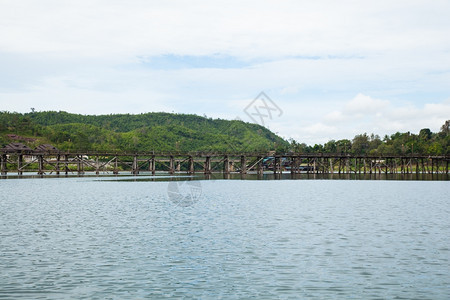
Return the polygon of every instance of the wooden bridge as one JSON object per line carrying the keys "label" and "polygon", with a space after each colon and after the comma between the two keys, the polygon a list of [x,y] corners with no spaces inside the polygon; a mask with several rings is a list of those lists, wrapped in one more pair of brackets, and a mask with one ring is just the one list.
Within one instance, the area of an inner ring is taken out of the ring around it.
{"label": "wooden bridge", "polygon": [[76,174],[81,175],[88,171],[96,174],[105,173],[119,174],[119,172],[129,172],[136,175],[143,172],[166,172],[170,174],[179,173],[193,174],[198,173],[210,174],[216,172],[220,172],[225,174],[234,173],[246,174],[251,172],[259,174],[270,172],[276,174],[287,172],[294,174],[300,173],[345,174],[371,174],[375,173],[384,174],[410,173],[448,174],[450,155],[439,156],[417,155],[361,155],[318,153],[320,154],[296,153],[276,154],[272,152],[262,153],[238,153],[204,152],[181,153],[175,152],[159,153],[155,152],[139,153],[120,153],[81,151],[72,152],[66,151],[51,151],[26,149],[12,151],[0,150],[0,166],[1,174],[15,173],[21,175],[25,172],[35,172],[40,175],[49,174]]}

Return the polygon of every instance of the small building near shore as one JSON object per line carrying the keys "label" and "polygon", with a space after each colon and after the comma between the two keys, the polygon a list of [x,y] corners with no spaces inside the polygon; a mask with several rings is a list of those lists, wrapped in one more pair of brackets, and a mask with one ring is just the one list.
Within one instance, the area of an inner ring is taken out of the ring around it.
{"label": "small building near shore", "polygon": [[43,144],[35,148],[34,152],[41,152],[52,153],[59,152],[59,149],[54,146],[50,144]]}
{"label": "small building near shore", "polygon": [[8,153],[17,153],[28,152],[32,152],[33,150],[24,144],[22,143],[11,143],[0,149],[0,151]]}

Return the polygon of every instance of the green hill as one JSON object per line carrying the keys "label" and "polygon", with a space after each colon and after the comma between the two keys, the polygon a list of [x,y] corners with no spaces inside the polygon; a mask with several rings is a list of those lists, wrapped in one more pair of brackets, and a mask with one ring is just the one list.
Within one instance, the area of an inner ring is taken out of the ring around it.
{"label": "green hill", "polygon": [[0,143],[4,145],[15,141],[22,142],[31,147],[46,143],[52,144],[62,150],[135,151],[139,152],[156,151],[178,151],[182,152],[195,151],[266,151],[275,150],[284,151],[289,147],[289,143],[262,126],[235,120],[231,121],[201,117],[196,115],[161,113],[146,113],[135,115],[128,114],[94,115],[83,115],[64,112],[47,111],[21,114],[20,113],[0,112]]}

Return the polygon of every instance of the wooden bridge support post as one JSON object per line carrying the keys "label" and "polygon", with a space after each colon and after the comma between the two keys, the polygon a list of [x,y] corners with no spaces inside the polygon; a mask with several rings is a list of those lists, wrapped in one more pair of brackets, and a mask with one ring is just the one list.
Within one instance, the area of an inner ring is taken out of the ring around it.
{"label": "wooden bridge support post", "polygon": [[194,164],[194,160],[192,156],[189,156],[188,163],[189,167],[188,168],[188,173],[190,174],[194,174],[195,172]]}
{"label": "wooden bridge support post", "polygon": [[446,159],[446,172],[447,176],[448,174],[449,170],[448,172],[449,168],[449,161],[450,160]]}
{"label": "wooden bridge support post", "polygon": [[99,158],[97,154],[96,159],[96,175],[99,175]]}
{"label": "wooden bridge support post", "polygon": [[78,175],[83,175],[84,173],[84,159],[83,155],[80,155],[80,160],[78,162]]}
{"label": "wooden bridge support post", "polygon": [[275,175],[279,172],[280,168],[281,157],[278,156],[274,156],[273,170]]}
{"label": "wooden bridge support post", "polygon": [[77,160],[77,172],[79,175],[81,170],[80,169],[80,161],[81,157],[80,159],[79,155],[76,156]]}
{"label": "wooden bridge support post", "polygon": [[404,173],[407,174],[408,174],[408,162],[406,157],[403,162],[404,166]]}
{"label": "wooden bridge support post", "polygon": [[17,167],[18,175],[22,175],[23,173],[22,167],[23,165],[23,155],[21,154],[19,154],[18,157]]}
{"label": "wooden bridge support post", "polygon": [[260,156],[258,156],[257,159],[257,173],[258,175],[262,175],[263,173],[263,166],[262,162],[263,158]]}
{"label": "wooden bridge support post", "polygon": [[[298,165],[298,157],[296,156],[292,157],[291,158],[291,174],[293,174],[297,173]],[[259,160],[259,157],[258,158]]]}
{"label": "wooden bridge support post", "polygon": [[117,175],[118,173],[119,175],[118,166],[118,160],[117,155],[114,159],[114,165],[113,174]]}
{"label": "wooden bridge support post", "polygon": [[316,163],[316,158],[314,158],[313,161],[313,173],[318,173],[317,162]]}
{"label": "wooden bridge support post", "polygon": [[416,173],[418,176],[419,172],[419,159],[416,159]]}
{"label": "wooden bridge support post", "polygon": [[60,173],[60,158],[61,158],[60,154],[57,154],[56,159],[57,159],[55,168],[56,170],[56,175],[59,175]]}
{"label": "wooden bridge support post", "polygon": [[69,169],[69,159],[68,155],[64,155],[64,162],[65,168],[64,166],[65,171],[65,175],[68,175]]}
{"label": "wooden bridge support post", "polygon": [[366,174],[366,158],[364,158],[363,161],[363,174]]}
{"label": "wooden bridge support post", "polygon": [[243,174],[247,174],[247,167],[246,158],[245,156],[241,156],[241,172],[239,173]]}
{"label": "wooden bridge support post", "polygon": [[426,173],[424,162],[424,160],[425,159],[421,158],[421,171],[422,173]]}
{"label": "wooden bridge support post", "polygon": [[7,175],[7,156],[6,154],[2,154],[1,159],[1,175]]}
{"label": "wooden bridge support post", "polygon": [[38,173],[39,175],[43,175],[44,173],[44,162],[43,155],[38,155]]}
{"label": "wooden bridge support post", "polygon": [[211,174],[211,157],[209,156],[207,156],[205,162],[204,170],[204,174]]}
{"label": "wooden bridge support post", "polygon": [[150,172],[151,170],[152,175],[154,175],[156,171],[156,163],[155,156],[153,155],[150,160],[149,166]]}
{"label": "wooden bridge support post", "polygon": [[133,175],[137,175],[139,174],[139,170],[138,157],[137,155],[134,155],[133,160],[132,169],[132,173]]}
{"label": "wooden bridge support post", "polygon": [[229,174],[230,172],[230,165],[229,158],[230,157],[226,156],[224,158],[224,164],[223,168],[224,174]]}
{"label": "wooden bridge support post", "polygon": [[434,160],[435,159],[431,158],[431,174],[434,174]]}
{"label": "wooden bridge support post", "polygon": [[306,173],[309,174],[310,172],[310,158],[305,159],[307,160],[307,164]]}
{"label": "wooden bridge support post", "polygon": [[170,156],[169,161],[169,174],[174,174],[174,157],[172,156]]}
{"label": "wooden bridge support post", "polygon": [[391,169],[391,163],[389,159],[390,158],[385,158],[385,175],[387,175]]}

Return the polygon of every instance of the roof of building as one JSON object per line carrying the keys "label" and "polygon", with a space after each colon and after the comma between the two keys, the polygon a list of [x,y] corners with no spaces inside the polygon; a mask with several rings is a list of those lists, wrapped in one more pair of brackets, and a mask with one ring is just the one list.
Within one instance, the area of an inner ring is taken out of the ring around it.
{"label": "roof of building", "polygon": [[22,143],[10,143],[1,149],[2,151],[7,152],[16,152],[27,151],[31,151],[33,150],[24,144]]}
{"label": "roof of building", "polygon": [[58,151],[60,150],[54,146],[50,144],[43,144],[35,148],[35,152],[36,151],[53,152]]}

